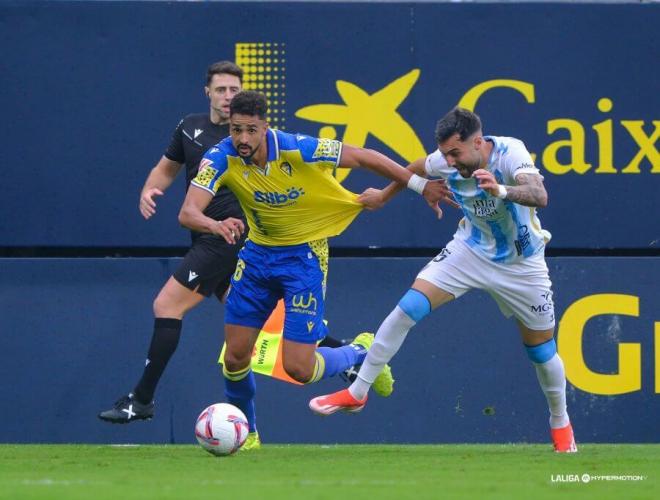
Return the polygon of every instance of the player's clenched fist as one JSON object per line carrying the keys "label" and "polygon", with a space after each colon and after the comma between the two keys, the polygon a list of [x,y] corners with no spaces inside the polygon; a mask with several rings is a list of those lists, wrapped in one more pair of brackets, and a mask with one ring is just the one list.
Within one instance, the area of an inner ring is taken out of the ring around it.
{"label": "player's clenched fist", "polygon": [[484,169],[479,169],[474,171],[472,175],[477,181],[479,187],[494,196],[498,196],[498,183],[493,174]]}
{"label": "player's clenched fist", "polygon": [[372,188],[367,188],[363,193],[358,196],[357,201],[363,205],[366,209],[371,210],[375,210],[379,209],[383,207],[386,201],[384,195],[383,190]]}
{"label": "player's clenched fist", "polygon": [[227,219],[217,221],[217,222],[213,228],[213,233],[224,238],[227,243],[231,244],[235,244],[236,242],[244,232],[245,228],[243,221],[229,216]]}

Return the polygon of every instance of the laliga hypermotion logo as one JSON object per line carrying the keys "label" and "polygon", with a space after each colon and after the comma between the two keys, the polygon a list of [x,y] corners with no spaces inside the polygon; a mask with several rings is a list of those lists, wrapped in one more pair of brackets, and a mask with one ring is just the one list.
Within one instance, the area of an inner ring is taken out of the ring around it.
{"label": "laliga hypermotion logo", "polygon": [[[346,127],[342,141],[353,146],[364,147],[369,133],[381,141],[405,160],[409,162],[426,155],[425,149],[413,129],[396,110],[410,93],[420,74],[420,69],[415,69],[395,80],[373,94],[369,94],[355,84],[340,80],[336,82],[337,91],[345,104],[320,104],[303,107],[296,112],[296,117],[325,124],[342,125]],[[335,139],[338,133],[333,126],[325,126],[320,129],[319,136],[326,138]],[[341,182],[348,176],[350,169],[337,169],[337,180]]]}

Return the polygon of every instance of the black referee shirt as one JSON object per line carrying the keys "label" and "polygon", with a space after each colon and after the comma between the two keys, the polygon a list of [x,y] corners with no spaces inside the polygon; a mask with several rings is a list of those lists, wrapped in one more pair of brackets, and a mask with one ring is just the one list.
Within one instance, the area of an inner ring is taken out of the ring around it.
{"label": "black referee shirt", "polygon": [[[186,193],[192,180],[197,174],[200,161],[207,150],[214,146],[229,135],[229,124],[219,125],[212,123],[208,113],[202,114],[191,114],[182,119],[174,131],[171,141],[164,156],[173,161],[184,164],[186,168]],[[238,200],[226,187],[222,187],[216,194],[204,212],[206,216],[218,220],[232,217],[244,219]],[[193,233],[193,238],[199,233]]]}

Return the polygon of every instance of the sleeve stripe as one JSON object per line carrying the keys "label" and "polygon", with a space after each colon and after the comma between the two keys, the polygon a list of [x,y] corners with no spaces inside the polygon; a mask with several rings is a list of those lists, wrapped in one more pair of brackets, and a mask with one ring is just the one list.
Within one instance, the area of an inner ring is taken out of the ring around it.
{"label": "sleeve stripe", "polygon": [[339,153],[336,158],[334,168],[333,166],[332,176],[336,178],[336,171],[339,166],[340,163],[343,150],[343,143],[339,141]]}
{"label": "sleeve stripe", "polygon": [[201,185],[192,180],[190,185],[204,190],[208,192],[213,195],[215,195],[215,191],[214,191],[211,189]]}

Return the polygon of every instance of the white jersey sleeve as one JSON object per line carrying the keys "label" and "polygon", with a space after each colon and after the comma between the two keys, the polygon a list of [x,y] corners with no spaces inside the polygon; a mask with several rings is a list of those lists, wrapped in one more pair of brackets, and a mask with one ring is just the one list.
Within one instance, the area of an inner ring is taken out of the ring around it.
{"label": "white jersey sleeve", "polygon": [[451,173],[450,168],[443,154],[438,150],[427,156],[425,163],[425,170],[426,174],[430,177],[441,177],[447,179]]}
{"label": "white jersey sleeve", "polygon": [[536,174],[540,175],[539,169],[535,166],[530,154],[521,140],[509,138],[508,146],[508,151],[503,157],[499,167],[503,175],[506,185],[516,185],[515,177],[520,174]]}

